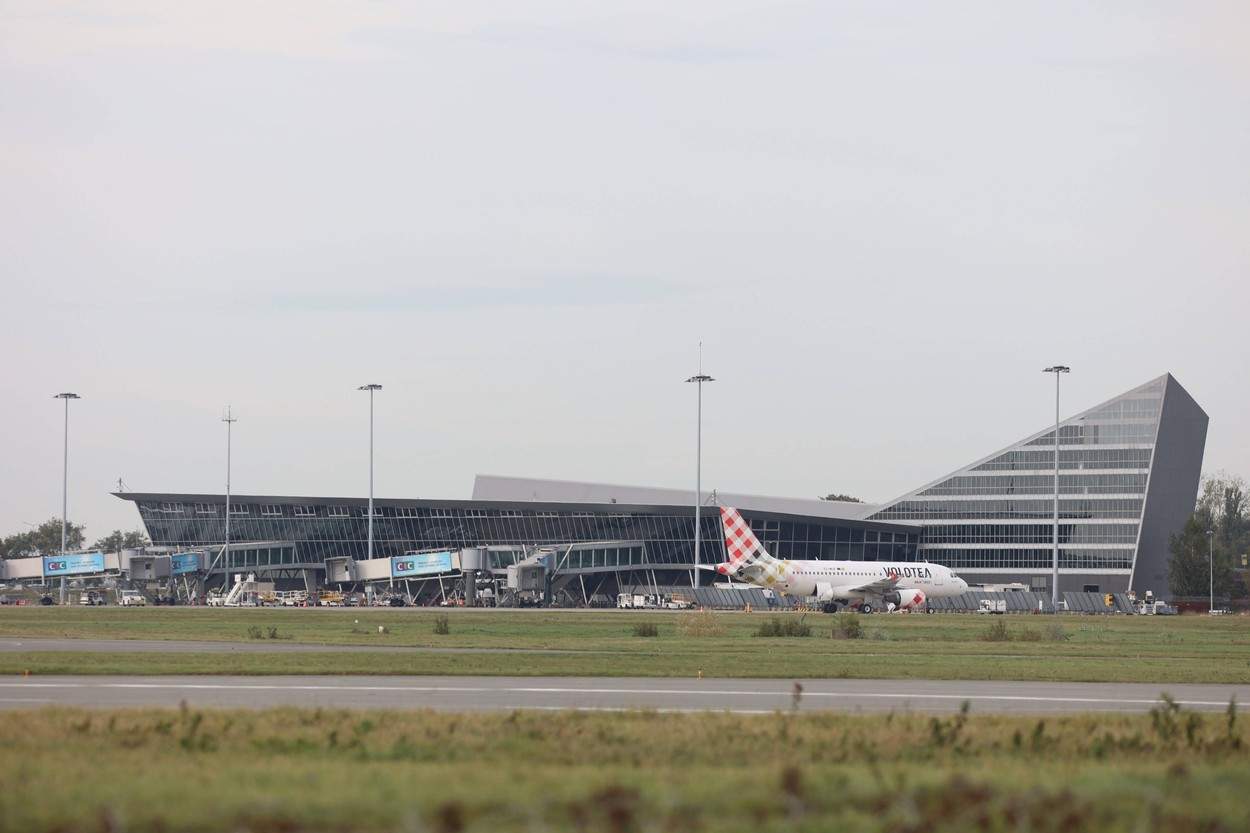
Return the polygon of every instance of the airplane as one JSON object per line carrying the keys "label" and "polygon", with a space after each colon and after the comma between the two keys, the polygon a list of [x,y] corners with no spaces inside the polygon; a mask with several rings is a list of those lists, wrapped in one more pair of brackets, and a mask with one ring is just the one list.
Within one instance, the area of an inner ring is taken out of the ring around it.
{"label": "airplane", "polygon": [[739,512],[733,507],[720,507],[728,560],[704,569],[713,569],[720,574],[798,598],[816,597],[825,612],[835,612],[840,605],[851,607],[863,613],[870,613],[879,608],[887,610],[925,610],[927,599],[960,595],[968,590],[968,584],[947,567],[925,562],[896,563],[886,562],[816,560],[779,560],[766,551]]}

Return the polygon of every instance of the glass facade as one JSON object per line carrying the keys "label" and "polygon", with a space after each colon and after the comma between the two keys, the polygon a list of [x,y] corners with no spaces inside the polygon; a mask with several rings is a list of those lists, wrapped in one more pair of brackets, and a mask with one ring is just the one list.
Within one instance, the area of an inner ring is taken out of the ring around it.
{"label": "glass facade", "polygon": [[[575,547],[564,559],[565,570],[634,568],[688,571],[693,562],[693,509],[686,507],[630,507],[614,504],[504,504],[482,501],[439,502],[433,501],[374,501],[374,557],[383,558],[411,551],[485,546],[524,547],[594,544],[599,546]],[[231,542],[288,542],[294,545],[289,551],[274,551],[280,565],[319,567],[327,557],[367,558],[367,504],[358,500],[235,496],[231,502]],[[920,527],[884,522],[829,519],[743,511],[761,541],[779,559],[848,559],[914,561],[917,557]],[[141,495],[129,493],[120,496],[135,501],[153,544],[190,548],[220,546],[225,536],[224,496]],[[718,510],[712,506],[701,515],[703,564],[725,560]],[[491,553],[498,569],[515,560],[510,552]],[[248,559],[260,555],[247,555],[239,566],[252,566]]]}
{"label": "glass facade", "polygon": [[[920,549],[920,557],[963,570],[1050,570],[1053,551],[1053,505],[1055,465],[1054,432],[1052,428],[883,506],[872,519],[919,521],[926,525]],[[1168,377],[1162,377],[1061,423],[1059,430],[1059,525],[1060,569],[1130,571],[1135,559]]]}
{"label": "glass facade", "polygon": [[227,570],[234,571],[269,568],[294,569],[298,567],[297,557],[294,545],[277,543],[252,546],[240,546],[233,543],[226,557]]}

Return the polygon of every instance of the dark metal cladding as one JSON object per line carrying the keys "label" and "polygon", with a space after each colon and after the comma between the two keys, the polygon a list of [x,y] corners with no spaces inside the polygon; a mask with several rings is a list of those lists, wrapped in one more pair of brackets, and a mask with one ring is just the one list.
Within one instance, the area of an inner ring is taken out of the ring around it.
{"label": "dark metal cladding", "polygon": [[1168,568],[1170,536],[1181,531],[1194,508],[1199,487],[1209,417],[1183,387],[1169,373],[1148,485],[1131,587],[1140,594],[1149,589],[1157,592],[1168,586]]}

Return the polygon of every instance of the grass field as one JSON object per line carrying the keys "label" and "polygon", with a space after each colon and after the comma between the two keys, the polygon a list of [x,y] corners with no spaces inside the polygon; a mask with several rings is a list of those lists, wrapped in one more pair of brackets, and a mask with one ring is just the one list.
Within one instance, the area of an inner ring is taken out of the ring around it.
{"label": "grass field", "polygon": [[956,831],[1235,831],[1250,828],[1250,755],[1235,716],[1191,714],[1163,706],[1152,715],[1031,719],[970,715],[937,719],[905,714],[871,717],[787,713],[749,718],[720,714],[536,713],[441,715],[426,712],[266,711],[45,711],[0,713],[0,829],[8,831],[432,831],[439,833],[482,830],[687,831],[847,830],[910,833]]}
{"label": "grass field", "polygon": [[[812,637],[760,638],[753,635],[770,614],[704,613],[704,635],[691,634],[695,614],[648,612],[540,611],[447,611],[450,633],[434,634],[435,611],[394,610],[170,609],[73,608],[0,608],[0,638],[41,636],[79,638],[201,640],[280,646],[295,643],[332,646],[373,645],[418,648],[470,648],[474,653],[395,652],[239,653],[114,653],[0,652],[0,673],[212,673],[255,674],[310,673],[661,676],[894,678],[1250,683],[1250,621],[1242,617],[990,617],[943,615],[879,615],[861,618],[862,639],[833,639],[834,617],[808,613]],[[655,623],[658,637],[633,636],[635,624]],[[994,626],[1005,626],[1005,640],[990,640]]]}

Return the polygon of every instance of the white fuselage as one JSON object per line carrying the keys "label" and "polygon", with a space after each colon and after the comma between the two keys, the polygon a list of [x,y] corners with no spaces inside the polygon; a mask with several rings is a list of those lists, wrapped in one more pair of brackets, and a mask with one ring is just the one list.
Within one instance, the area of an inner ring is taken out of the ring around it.
{"label": "white fuselage", "polygon": [[896,591],[920,590],[929,598],[955,596],[967,591],[969,585],[948,568],[937,564],[848,561],[786,561],[780,577],[768,585],[753,580],[752,569],[744,569],[734,577],[771,588],[790,596],[801,597],[815,597],[823,601],[851,602],[880,599]]}

